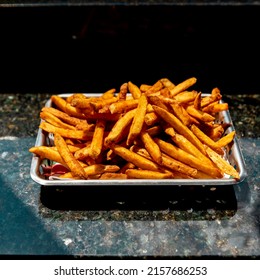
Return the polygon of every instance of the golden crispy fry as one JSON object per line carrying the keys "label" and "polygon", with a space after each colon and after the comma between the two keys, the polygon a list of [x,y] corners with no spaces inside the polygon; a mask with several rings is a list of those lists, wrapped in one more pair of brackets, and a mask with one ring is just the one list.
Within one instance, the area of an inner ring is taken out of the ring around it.
{"label": "golden crispy fry", "polygon": [[142,133],[141,131],[140,137],[146,149],[152,158],[156,163],[161,164],[162,162],[162,156],[161,151],[158,145],[154,142],[152,138],[149,134],[148,132],[144,131]]}
{"label": "golden crispy fry", "polygon": [[213,103],[206,106],[202,109],[204,113],[205,112],[210,114],[214,114],[219,112],[228,110],[228,103]]}
{"label": "golden crispy fry", "polygon": [[59,152],[51,147],[45,146],[34,146],[36,147],[32,147],[28,150],[32,153],[33,153],[38,156],[42,159],[48,159],[55,162],[59,163],[67,167],[67,165],[60,155]]}
{"label": "golden crispy fry", "polygon": [[173,178],[173,175],[170,173],[166,173],[155,171],[140,169],[127,169],[126,172],[127,178],[129,178],[134,179],[132,178],[139,179],[168,179]]}
{"label": "golden crispy fry", "polygon": [[194,106],[187,106],[186,109],[187,113],[193,117],[203,122],[211,122],[215,120],[215,117],[207,113],[194,108]]}
{"label": "golden crispy fry", "polygon": [[128,89],[128,85],[127,83],[123,83],[120,88],[120,90],[118,94],[118,100],[123,101],[121,100],[126,100]]}
{"label": "golden crispy fry", "polygon": [[54,136],[54,140],[55,146],[56,146],[59,153],[66,164],[67,165],[74,176],[84,179],[87,179],[88,177],[84,170],[84,169],[78,161],[73,155],[70,151],[64,139],[60,134],[56,133]]}
{"label": "golden crispy fry", "polygon": [[93,136],[93,132],[78,130],[72,130],[56,127],[44,121],[42,121],[39,127],[43,130],[54,134],[58,133],[59,134],[63,137],[75,139],[84,140],[91,140]]}
{"label": "golden crispy fry", "polygon": [[158,105],[157,106],[162,108],[166,110],[168,110],[168,108],[162,101],[158,96],[150,96],[149,95],[148,100],[150,103],[150,104],[154,105]]}
{"label": "golden crispy fry", "polygon": [[194,104],[193,105],[195,109],[201,111],[201,97],[202,99],[201,95],[202,95],[200,91],[196,96],[194,100]]}
{"label": "golden crispy fry", "polygon": [[137,86],[130,81],[128,83],[128,88],[134,99],[138,99],[140,98],[142,94],[140,89],[137,87],[139,86]]}
{"label": "golden crispy fry", "polygon": [[54,115],[50,114],[52,113],[42,111],[41,113],[40,111],[40,118],[55,126],[62,128],[73,130],[77,130],[76,129],[75,127],[70,125],[63,122],[58,118]]}
{"label": "golden crispy fry", "polygon": [[[95,164],[94,164],[93,165],[84,167],[85,175],[86,173],[88,177],[91,176],[95,175],[102,174],[105,172],[115,172],[119,171],[120,168],[118,166],[114,165]],[[73,178],[74,176],[75,175],[71,172],[68,172],[60,176],[60,178]]]}
{"label": "golden crispy fry", "polygon": [[115,94],[116,90],[117,89],[113,88],[105,92],[101,95],[101,98],[107,100],[105,99],[110,99],[114,97],[114,92]]}
{"label": "golden crispy fry", "polygon": [[191,119],[189,115],[183,106],[177,102],[174,102],[170,104],[171,107],[174,113],[174,114],[184,125],[188,127],[191,123]]}
{"label": "golden crispy fry", "polygon": [[174,100],[180,103],[184,103],[186,104],[190,102],[193,102],[195,99],[198,93],[196,93],[198,92],[194,90],[192,91],[184,91],[174,96],[173,99]]}
{"label": "golden crispy fry", "polygon": [[144,121],[147,126],[151,126],[154,125],[159,122],[160,118],[155,112],[148,112],[150,113],[146,113],[144,119]]}
{"label": "golden crispy fry", "polygon": [[161,78],[160,80],[165,87],[170,91],[171,89],[172,91],[175,86],[175,84],[171,82],[168,78]]}
{"label": "golden crispy fry", "polygon": [[161,81],[159,79],[155,84],[150,87],[144,94],[147,96],[151,95],[152,94],[160,91],[163,87],[163,85]]}
{"label": "golden crispy fry", "polygon": [[210,95],[208,96],[203,97],[201,100],[201,106],[202,108],[209,105],[210,104],[217,101],[221,100],[222,96],[219,89],[217,88],[213,88]]}
{"label": "golden crispy fry", "polygon": [[205,147],[205,149],[208,155],[211,159],[222,172],[231,176],[236,179],[240,179],[240,175],[239,174],[232,165],[231,165],[217,153],[209,147]]}
{"label": "golden crispy fry", "polygon": [[142,129],[144,122],[145,115],[148,102],[147,97],[144,95],[143,95],[139,98],[138,105],[138,106],[136,110],[136,114],[134,116],[129,132],[126,143],[128,146],[133,143],[133,142],[135,139],[140,133]]}
{"label": "golden crispy fry", "polygon": [[224,136],[215,143],[221,148],[226,146],[234,140],[235,135],[235,131],[233,131]]}
{"label": "golden crispy fry", "polygon": [[111,97],[113,98],[105,99],[99,99],[98,101],[94,100],[96,101],[91,101],[90,104],[94,109],[95,112],[96,110],[96,112],[100,109],[107,105],[109,105],[117,101],[119,99],[116,97]]}
{"label": "golden crispy fry", "polygon": [[127,179],[127,175],[122,173],[116,173],[106,172],[102,174],[101,175],[99,179],[102,180],[125,180]]}
{"label": "golden crispy fry", "polygon": [[161,108],[154,105],[153,106],[153,107],[156,113],[160,115],[161,119],[162,118],[175,129],[178,133],[183,135],[198,148],[201,152],[205,154],[204,146],[203,145],[194,133],[177,118],[172,114]]}
{"label": "golden crispy fry", "polygon": [[172,98],[173,97],[181,92],[185,91],[187,89],[196,83],[197,79],[194,77],[192,77],[178,84],[170,90],[170,94]]}
{"label": "golden crispy fry", "polygon": [[201,141],[203,143],[215,150],[215,151],[221,155],[225,154],[224,153],[223,149],[221,147],[220,148],[216,142],[215,142],[202,131],[195,125],[194,124],[191,126],[191,130]]}
{"label": "golden crispy fry", "polygon": [[86,99],[87,97],[82,93],[75,93],[71,95],[66,98],[66,102],[71,103],[73,99],[78,98]]}
{"label": "golden crispy fry", "polygon": [[190,166],[169,156],[163,153],[162,158],[162,165],[167,168],[175,172],[176,171],[179,173],[185,174],[189,176],[194,178],[195,177],[197,173],[197,169]]}
{"label": "golden crispy fry", "polygon": [[147,91],[147,89],[148,91],[150,87],[151,89],[151,85],[143,84],[141,84],[140,87],[140,91],[143,93]]}
{"label": "golden crispy fry", "polygon": [[94,159],[98,158],[98,157],[101,153],[103,145],[103,140],[104,136],[105,128],[106,121],[100,119],[96,121],[96,124],[93,136],[92,141],[90,145],[90,149],[89,156]]}
{"label": "golden crispy fry", "polygon": [[206,163],[181,149],[173,145],[158,138],[156,138],[155,141],[159,146],[162,151],[172,157],[186,164],[203,172],[207,174],[208,174],[214,178],[222,178],[223,176],[219,169],[210,166]]}
{"label": "golden crispy fry", "polygon": [[52,95],[51,97],[51,101],[62,111],[70,115],[71,116],[76,117],[81,119],[85,119],[85,116],[79,108],[74,108],[76,107],[70,106],[72,105],[64,100],[64,99],[57,95]]}
{"label": "golden crispy fry", "polygon": [[130,124],[136,113],[137,109],[132,109],[134,110],[129,111],[121,118],[115,123],[112,129],[108,135],[105,139],[105,145],[108,146],[108,147],[117,142],[125,128]]}
{"label": "golden crispy fry", "polygon": [[121,173],[125,174],[125,173],[127,169],[132,169],[137,167],[133,164],[134,163],[128,162],[124,164],[120,169],[119,173]]}
{"label": "golden crispy fry", "polygon": [[109,111],[110,109],[111,114],[118,113],[123,113],[128,111],[132,109],[135,109],[138,105],[138,100],[136,99],[130,99],[128,100],[123,100],[113,103],[109,106]]}
{"label": "golden crispy fry", "polygon": [[153,161],[149,160],[146,158],[137,154],[138,153],[133,152],[126,148],[118,145],[116,145],[112,147],[112,150],[118,155],[127,161],[132,163],[136,166],[142,169],[148,170],[159,171],[161,170],[158,164],[154,163]]}
{"label": "golden crispy fry", "polygon": [[194,145],[187,139],[182,135],[180,134],[174,133],[174,135],[172,135],[172,139],[173,141],[178,147],[192,155],[208,164],[208,165],[213,166],[213,164],[208,157],[204,154]]}
{"label": "golden crispy fry", "polygon": [[54,108],[50,107],[43,107],[42,110],[42,112],[47,112],[57,117],[63,121],[75,127],[80,130],[89,130],[93,129],[93,124],[88,124],[87,120],[80,119],[75,117],[73,117],[64,112]]}

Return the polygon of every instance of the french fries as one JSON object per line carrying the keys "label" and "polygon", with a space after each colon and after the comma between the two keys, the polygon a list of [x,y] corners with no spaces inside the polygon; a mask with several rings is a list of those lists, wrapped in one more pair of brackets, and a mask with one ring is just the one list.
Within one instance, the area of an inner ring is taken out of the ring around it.
{"label": "french fries", "polygon": [[99,96],[89,97],[81,93],[75,93],[65,99],[55,95],[51,96],[53,107],[43,107],[40,113],[41,122],[39,128],[50,138],[49,145],[32,147],[28,150],[42,160],[47,159],[53,163],[57,162],[65,166],[68,172],[59,175],[60,179],[105,180],[148,179],[156,180],[191,179],[219,179],[230,176],[236,180],[240,179],[239,173],[225,158],[225,148],[232,145],[236,131],[224,132],[231,125],[216,122],[218,113],[228,109],[228,104],[220,102],[222,98],[219,88],[213,88],[210,95],[204,97],[200,92],[190,88],[195,85],[197,80],[194,76],[179,83],[174,83],[167,78],[158,79],[153,85],[144,84],[138,86],[130,81],[123,83],[117,94],[115,88],[109,89]]}

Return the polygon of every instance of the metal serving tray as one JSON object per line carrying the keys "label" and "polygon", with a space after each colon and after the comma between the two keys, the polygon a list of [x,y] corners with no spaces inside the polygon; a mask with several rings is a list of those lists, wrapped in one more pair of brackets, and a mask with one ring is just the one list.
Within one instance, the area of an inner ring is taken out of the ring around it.
{"label": "metal serving tray", "polygon": [[[33,154],[31,165],[30,174],[32,179],[40,185],[59,186],[91,186],[98,185],[96,186],[118,185],[127,186],[134,185],[151,186],[170,185],[174,186],[189,185],[203,185],[201,186],[212,185],[216,186],[223,185],[232,185],[237,184],[243,181],[247,175],[245,167],[245,162],[237,139],[235,136],[232,146],[226,149],[226,155],[227,159],[232,166],[238,171],[240,176],[240,180],[236,180],[232,178],[210,179],[156,179],[158,180],[150,179],[137,179],[117,180],[113,179],[109,180],[102,180],[94,179],[82,180],[62,179],[54,180],[46,179],[41,173],[40,169],[41,163],[41,159],[37,156]],[[227,129],[226,133],[235,130],[229,111],[224,111],[219,113],[219,117],[217,121],[225,123],[229,123],[232,125]],[[38,133],[36,139],[35,146],[46,145],[47,141],[46,133],[43,133],[42,129],[39,128]],[[89,97],[94,96],[100,96],[100,93],[90,93],[85,95]],[[59,97],[65,98],[71,95],[73,93],[68,93],[64,94],[60,94]],[[50,99],[45,104],[46,107],[52,107],[52,103]],[[210,94],[202,94],[206,96]]]}

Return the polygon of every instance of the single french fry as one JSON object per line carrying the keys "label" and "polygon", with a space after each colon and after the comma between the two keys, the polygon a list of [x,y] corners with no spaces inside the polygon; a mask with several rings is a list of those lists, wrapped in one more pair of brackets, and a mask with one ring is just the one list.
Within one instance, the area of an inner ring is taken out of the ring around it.
{"label": "single french fry", "polygon": [[214,167],[210,166],[206,163],[183,150],[169,143],[158,138],[156,138],[155,141],[159,146],[161,150],[161,151],[174,158],[186,164],[203,172],[210,175],[213,178],[221,178],[224,176],[223,175],[219,169]]}
{"label": "single french fry", "polygon": [[136,179],[168,179],[173,178],[173,176],[170,172],[165,173],[156,171],[136,169],[127,169],[125,173],[127,176],[127,178]]}
{"label": "single french fry", "polygon": [[198,92],[194,90],[192,91],[184,91],[179,93],[172,98],[175,102],[176,101],[180,103],[183,103],[188,104],[186,103],[192,102],[194,101],[198,93],[196,93]]}
{"label": "single french fry", "polygon": [[144,119],[144,121],[147,126],[151,126],[154,125],[159,122],[160,118],[155,112],[148,112],[150,113],[146,113]]}
{"label": "single french fry", "polygon": [[138,86],[134,84],[130,81],[128,83],[128,88],[134,99],[138,99],[140,98],[142,94],[141,91]]}
{"label": "single french fry", "polygon": [[218,146],[219,145],[215,142],[202,131],[195,125],[194,124],[191,126],[191,130],[201,141],[203,143],[215,150],[215,151],[221,155],[224,155],[224,152],[222,148]]}
{"label": "single french fry", "polygon": [[136,166],[142,169],[148,170],[159,171],[161,170],[158,164],[142,156],[141,156],[134,152],[124,147],[118,145],[114,145],[112,148],[113,151],[118,155],[127,161],[132,163]]}
{"label": "single french fry", "polygon": [[64,139],[60,134],[56,133],[54,136],[54,141],[55,145],[57,148],[59,153],[66,164],[69,168],[73,175],[74,175],[82,179],[87,179],[88,176],[87,175],[84,170],[84,169],[78,161],[73,155],[70,151]]}
{"label": "single french fry", "polygon": [[[98,164],[94,164],[89,166],[84,167],[84,170],[88,177],[95,175],[102,174],[105,172],[116,172],[120,170],[120,167],[116,165],[112,165]],[[60,176],[60,178],[73,178],[74,174],[72,172],[68,172]]]}
{"label": "single french fry", "polygon": [[201,95],[202,95],[200,91],[196,96],[194,100],[194,101],[193,105],[195,109],[200,111],[201,109],[201,97],[202,99]]}
{"label": "single french fry", "polygon": [[192,78],[187,79],[184,81],[178,84],[170,90],[170,94],[172,98],[173,97],[181,92],[185,91],[187,89],[196,83],[197,79],[194,77],[190,77]]}
{"label": "single french fry", "polygon": [[170,91],[171,90],[175,87],[175,84],[167,78],[161,78],[160,80],[165,87]]}
{"label": "single french fry", "polygon": [[197,109],[196,110],[194,106],[187,106],[186,109],[187,113],[197,119],[203,122],[213,122],[215,119],[215,117],[203,111],[201,111]]}
{"label": "single french fry", "polygon": [[106,146],[108,147],[117,142],[125,128],[131,123],[137,111],[137,109],[134,109],[129,111],[116,122],[107,136],[104,141]]}
{"label": "single french fry", "polygon": [[85,116],[83,112],[78,108],[71,106],[72,105],[64,100],[64,99],[57,95],[52,95],[51,97],[51,101],[62,111],[70,115],[71,116],[76,117],[81,119],[85,119]]}
{"label": "single french fry", "polygon": [[205,106],[202,110],[202,111],[207,113],[210,114],[214,114],[219,112],[228,110],[229,106],[228,107],[228,103],[215,103],[211,104],[207,105],[209,106]]}
{"label": "single french fry", "polygon": [[128,85],[127,83],[124,83],[120,86],[120,90],[118,94],[118,100],[123,101],[121,100],[126,100],[128,89]]}
{"label": "single french fry", "polygon": [[129,146],[131,144],[132,144],[135,139],[140,133],[142,129],[144,122],[145,115],[148,102],[146,95],[143,94],[139,99],[138,102],[138,106],[136,109],[136,114],[135,114],[131,125],[130,130],[128,135],[126,144]]}
{"label": "single french fry", "polygon": [[184,163],[169,156],[163,153],[162,156],[162,165],[167,168],[175,172],[176,171],[179,173],[185,174],[189,176],[194,178],[195,177],[197,173],[197,169],[190,166]]}
{"label": "single french fry", "polygon": [[87,120],[80,119],[75,117],[73,117],[62,111],[54,108],[52,107],[43,107],[42,110],[42,112],[47,112],[57,117],[63,121],[75,127],[80,130],[90,130],[93,128],[93,124],[88,124]]}
{"label": "single french fry", "polygon": [[216,101],[217,101],[221,100],[222,96],[219,89],[216,87],[214,88],[213,88],[210,95],[208,96],[203,97],[201,100],[201,106],[202,108],[209,105],[210,104]]}
{"label": "single french fry", "polygon": [[110,109],[111,114],[118,113],[123,113],[129,111],[129,110],[137,108],[138,104],[138,99],[130,99],[128,100],[119,100],[118,102],[112,103],[109,107],[109,111]]}
{"label": "single french fry", "polygon": [[115,94],[116,90],[117,89],[113,88],[109,90],[108,90],[101,95],[101,98],[107,100],[105,99],[110,99],[114,97],[114,92]]}
{"label": "single french fry", "polygon": [[95,110],[96,112],[107,105],[109,105],[117,101],[118,99],[118,97],[113,96],[113,97],[106,99],[102,99],[90,101],[90,105],[94,108],[94,112]]}
{"label": "single french fry", "polygon": [[231,165],[217,153],[214,150],[207,146],[205,149],[208,155],[211,159],[222,172],[231,176],[235,179],[240,179],[240,175],[239,174],[233,166]]}
{"label": "single french fry", "polygon": [[162,156],[161,151],[158,145],[154,142],[152,138],[147,131],[142,131],[140,135],[140,137],[146,149],[152,158],[156,163],[161,164],[162,162]]}
{"label": "single french fry", "polygon": [[50,124],[45,121],[42,121],[39,126],[41,129],[50,133],[56,134],[56,133],[61,135],[63,137],[75,139],[84,140],[91,140],[93,136],[93,131],[74,130],[67,129],[56,127]]}
{"label": "single french fry", "polygon": [[52,148],[53,147],[43,146],[34,146],[36,147],[32,147],[28,150],[32,153],[33,153],[38,156],[42,159],[48,159],[55,162],[59,163],[67,167],[67,165],[57,150]]}
{"label": "single french fry", "polygon": [[42,111],[41,113],[40,111],[40,118],[55,126],[66,129],[75,130],[77,129],[75,127],[70,125],[63,122],[58,118],[54,115],[50,114],[52,113]]}
{"label": "single french fry", "polygon": [[201,152],[205,154],[204,146],[194,133],[186,126],[176,117],[172,114],[161,108],[157,106],[153,105],[153,107],[156,113],[162,118],[178,132],[178,133],[183,135],[198,148]]}
{"label": "single french fry", "polygon": [[101,180],[125,180],[127,179],[127,175],[122,173],[116,173],[106,172],[102,174],[101,175],[99,178]]}
{"label": "single french fry", "polygon": [[174,114],[184,125],[188,127],[191,123],[191,119],[189,115],[182,105],[177,102],[174,102],[170,104],[171,107],[174,113]]}
{"label": "single french fry", "polygon": [[94,159],[97,159],[98,157],[101,153],[103,145],[104,136],[106,121],[101,119],[98,119],[96,122],[95,128],[92,140],[90,146],[89,156]]}
{"label": "single french fry", "polygon": [[213,166],[213,164],[209,158],[204,154],[194,145],[187,139],[182,135],[177,133],[175,133],[172,137],[173,142],[180,148],[185,151],[192,155],[208,164],[208,165]]}
{"label": "single french fry", "polygon": [[231,131],[231,132],[219,139],[216,143],[219,147],[224,147],[233,141],[235,136],[235,131]]}
{"label": "single french fry", "polygon": [[160,91],[163,87],[163,83],[159,80],[157,82],[150,87],[149,88],[144,94],[147,96],[151,95],[152,94]]}

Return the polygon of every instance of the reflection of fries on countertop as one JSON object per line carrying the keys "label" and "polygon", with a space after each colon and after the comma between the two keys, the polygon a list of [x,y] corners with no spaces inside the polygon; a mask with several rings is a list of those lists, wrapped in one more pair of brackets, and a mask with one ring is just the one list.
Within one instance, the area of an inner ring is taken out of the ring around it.
{"label": "reflection of fries on countertop", "polygon": [[173,180],[178,179],[215,179],[231,177],[237,180],[241,179],[238,171],[228,161],[226,157],[226,148],[232,146],[235,136],[235,130],[228,130],[231,124],[220,122],[218,118],[219,113],[228,110],[228,103],[222,102],[222,96],[218,88],[213,88],[210,94],[205,96],[194,89],[197,80],[194,76],[179,83],[174,83],[166,78],[159,79],[153,85],[143,84],[139,86],[130,81],[121,85],[117,94],[115,87],[97,96],[91,96],[81,93],[71,94],[68,98],[63,98],[58,95],[51,95],[52,107],[43,107],[40,114],[41,122],[40,127],[45,134],[54,136],[53,144],[44,146],[33,146],[28,150],[42,160],[48,160],[53,164],[58,162],[66,167],[63,174],[59,175],[60,179],[66,178],[86,180],[131,179]]}

